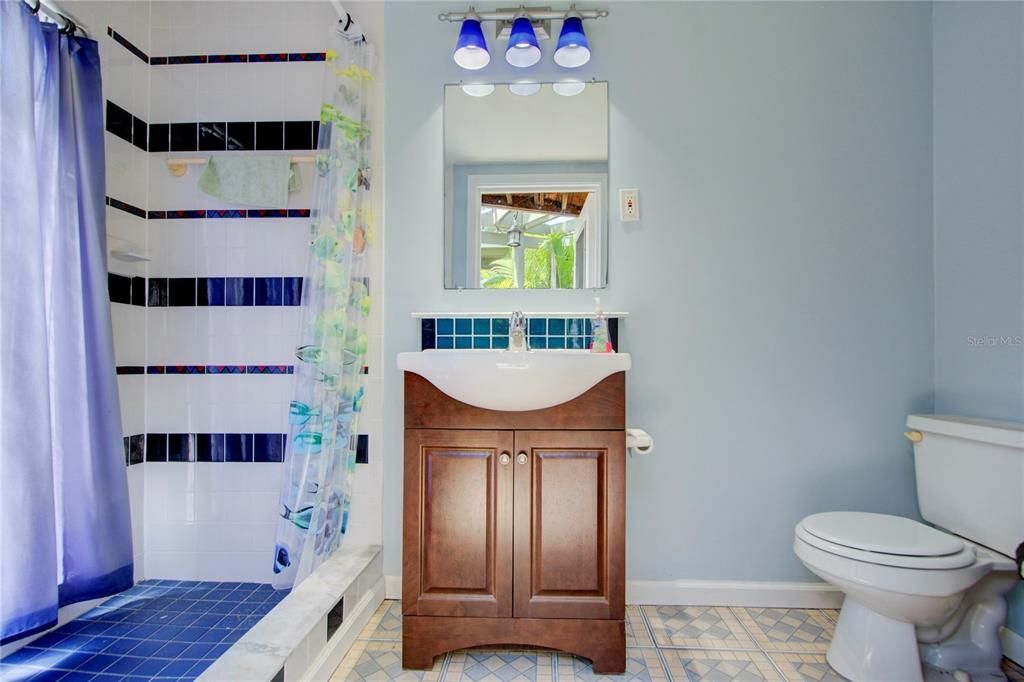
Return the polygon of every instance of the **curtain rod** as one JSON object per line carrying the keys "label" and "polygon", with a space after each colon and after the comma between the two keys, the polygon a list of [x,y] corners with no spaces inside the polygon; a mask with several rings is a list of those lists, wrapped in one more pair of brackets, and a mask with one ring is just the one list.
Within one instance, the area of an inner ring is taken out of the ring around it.
{"label": "curtain rod", "polygon": [[82,23],[71,14],[62,8],[52,0],[23,0],[30,8],[36,14],[42,13],[58,25],[61,30],[65,31],[72,27],[86,37],[89,37],[88,27]]}

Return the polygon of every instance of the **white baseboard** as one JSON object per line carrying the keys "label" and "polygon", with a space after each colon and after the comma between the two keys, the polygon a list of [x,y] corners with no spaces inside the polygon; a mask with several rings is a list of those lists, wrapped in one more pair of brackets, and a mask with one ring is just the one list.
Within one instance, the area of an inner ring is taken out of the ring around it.
{"label": "white baseboard", "polygon": [[1024,636],[1021,635],[1005,627],[1000,627],[1000,638],[1004,656],[1018,664],[1024,666]]}
{"label": "white baseboard", "polygon": [[325,682],[329,679],[385,597],[385,579],[381,578],[360,600],[345,619],[343,623],[330,639],[305,674],[302,679],[318,682]]}
{"label": "white baseboard", "polygon": [[[714,606],[784,607],[793,608],[837,608],[842,605],[843,593],[827,583],[710,581],[690,580],[662,581],[638,581],[626,581],[626,601],[630,604]],[[401,599],[401,576],[386,576],[386,599]]]}

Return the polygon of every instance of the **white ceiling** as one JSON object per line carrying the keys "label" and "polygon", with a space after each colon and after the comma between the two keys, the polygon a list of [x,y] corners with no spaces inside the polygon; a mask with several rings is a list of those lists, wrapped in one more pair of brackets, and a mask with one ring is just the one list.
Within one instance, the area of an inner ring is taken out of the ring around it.
{"label": "white ceiling", "polygon": [[550,84],[544,84],[539,92],[530,96],[513,95],[504,84],[498,84],[489,96],[475,97],[465,94],[459,85],[445,86],[445,164],[523,163],[536,162],[605,162],[608,157],[608,111],[606,83],[589,83],[582,93],[569,97],[555,94]]}

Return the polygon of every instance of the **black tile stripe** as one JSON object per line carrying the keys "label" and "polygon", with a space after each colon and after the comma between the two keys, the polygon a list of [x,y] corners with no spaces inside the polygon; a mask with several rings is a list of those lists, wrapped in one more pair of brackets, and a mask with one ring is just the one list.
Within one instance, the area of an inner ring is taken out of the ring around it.
{"label": "black tile stripe", "polygon": [[291,307],[300,305],[303,287],[303,276],[262,277],[237,276],[221,277],[132,277],[108,272],[108,289],[110,302],[152,307],[230,307],[234,306],[257,307]]}
{"label": "black tile stripe", "polygon": [[[259,463],[283,461],[287,438],[287,433],[142,433],[123,436],[123,443],[126,466],[148,462],[252,462]],[[360,434],[357,439],[356,463],[368,464],[368,435]]]}
{"label": "black tile stripe", "polygon": [[122,35],[108,26],[107,29],[107,35],[134,54],[137,57],[145,63],[150,64],[150,59],[148,55]]}
{"label": "black tile stripe", "polygon": [[145,151],[148,146],[148,124],[140,118],[135,116],[122,107],[107,99],[106,104],[106,131]]}

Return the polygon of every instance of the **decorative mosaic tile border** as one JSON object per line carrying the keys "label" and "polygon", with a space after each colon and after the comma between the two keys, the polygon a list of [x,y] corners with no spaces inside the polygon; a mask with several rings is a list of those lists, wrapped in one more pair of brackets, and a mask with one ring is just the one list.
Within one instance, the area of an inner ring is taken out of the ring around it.
{"label": "decorative mosaic tile border", "polygon": [[151,210],[147,212],[145,217],[151,220],[193,219],[233,219],[256,218],[309,218],[312,210],[304,207],[295,209],[189,209]]}
{"label": "decorative mosaic tile border", "polygon": [[146,210],[128,203],[106,196],[105,201],[106,205],[111,207],[128,213],[143,219],[147,218],[147,212]]}
{"label": "decorative mosaic tile border", "polygon": [[214,64],[273,63],[302,62],[321,62],[326,60],[326,52],[295,52],[293,53],[259,53],[235,54],[183,55],[177,55],[149,58],[149,64],[153,66],[177,65]]}
{"label": "decorative mosaic tile border", "polygon": [[[508,349],[509,318],[498,318],[467,316],[454,317],[421,318],[421,350],[434,349]],[[527,320],[527,339],[530,348],[535,350],[556,349],[589,349],[592,339],[592,322],[589,318],[567,317],[532,317]],[[618,318],[611,317],[607,319],[609,334],[613,349],[618,350]]]}
{"label": "decorative mosaic tile border", "polygon": [[[125,461],[127,466],[149,462],[283,462],[286,433],[148,433],[130,435],[123,438]],[[356,464],[368,464],[368,434],[359,434],[357,438]]]}
{"label": "decorative mosaic tile border", "polygon": [[108,273],[108,289],[110,302],[153,307],[289,306],[297,306],[301,304],[303,277],[204,277],[144,278]]}
{"label": "decorative mosaic tile border", "polygon": [[125,48],[145,63],[149,64],[150,60],[149,56],[143,51],[122,35],[108,26],[107,29],[107,35]]}
{"label": "decorative mosaic tile border", "polygon": [[215,374],[249,375],[256,374],[290,375],[294,373],[294,365],[174,365],[118,366],[116,370],[118,375],[139,375],[143,374],[156,375],[186,375]]}
{"label": "decorative mosaic tile border", "polygon": [[326,53],[318,52],[268,53],[188,55],[180,55],[151,57],[122,35],[108,26],[107,34],[141,60],[152,66],[167,65],[244,63],[291,62],[314,62],[325,61]]}

